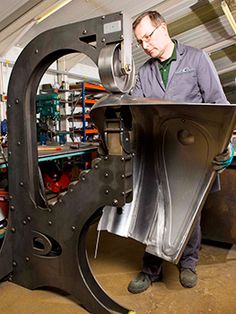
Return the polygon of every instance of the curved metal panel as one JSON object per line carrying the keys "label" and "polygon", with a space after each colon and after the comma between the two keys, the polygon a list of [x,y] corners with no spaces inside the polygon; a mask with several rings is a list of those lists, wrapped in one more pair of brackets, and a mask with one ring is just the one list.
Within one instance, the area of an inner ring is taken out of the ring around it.
{"label": "curved metal panel", "polygon": [[131,237],[147,245],[146,250],[169,261],[178,262],[190,234],[195,221],[197,219],[216,174],[211,163],[215,156],[224,150],[230,139],[235,123],[236,105],[202,104],[182,104],[153,99],[141,98],[136,98],[129,96],[107,96],[93,107],[91,115],[96,125],[100,128],[100,132],[103,133],[103,122],[106,118],[106,110],[119,107],[123,109],[127,106],[132,114],[133,122],[133,149],[135,154],[134,163],[134,192],[133,203],[124,205],[122,214],[117,214],[116,208],[105,207],[99,228],[127,237]]}

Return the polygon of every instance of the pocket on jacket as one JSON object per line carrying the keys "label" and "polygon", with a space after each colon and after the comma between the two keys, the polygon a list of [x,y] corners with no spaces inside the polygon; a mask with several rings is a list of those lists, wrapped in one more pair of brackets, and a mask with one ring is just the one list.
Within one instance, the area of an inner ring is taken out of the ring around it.
{"label": "pocket on jacket", "polygon": [[198,84],[197,77],[195,70],[190,70],[188,71],[176,71],[173,77],[173,81],[171,83],[175,100],[189,102],[199,101],[199,92],[200,92]]}

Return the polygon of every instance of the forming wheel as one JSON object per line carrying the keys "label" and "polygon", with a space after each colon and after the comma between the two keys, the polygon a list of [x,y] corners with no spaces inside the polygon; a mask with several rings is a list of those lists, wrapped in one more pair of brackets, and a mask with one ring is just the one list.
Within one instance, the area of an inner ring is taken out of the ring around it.
{"label": "forming wheel", "polygon": [[98,65],[100,77],[103,85],[108,91],[115,92],[127,93],[133,85],[134,81],[134,73],[135,75],[134,66],[134,61],[132,65],[132,69],[128,74],[124,74],[121,69],[121,65],[120,54],[121,51],[120,44],[111,44],[101,49],[98,61]]}

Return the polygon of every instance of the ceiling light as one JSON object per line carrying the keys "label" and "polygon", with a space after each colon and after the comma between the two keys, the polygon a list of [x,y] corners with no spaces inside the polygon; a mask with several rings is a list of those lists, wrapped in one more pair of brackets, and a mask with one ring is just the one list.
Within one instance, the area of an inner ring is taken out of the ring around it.
{"label": "ceiling light", "polygon": [[232,14],[229,8],[227,3],[225,2],[227,1],[221,1],[221,6],[223,11],[225,15],[228,20],[228,21],[235,33],[236,35],[236,23]]}
{"label": "ceiling light", "polygon": [[57,11],[66,5],[73,0],[65,0],[59,3],[59,4],[55,6],[50,10],[46,12],[41,16],[36,17],[36,24],[37,24],[41,22]]}

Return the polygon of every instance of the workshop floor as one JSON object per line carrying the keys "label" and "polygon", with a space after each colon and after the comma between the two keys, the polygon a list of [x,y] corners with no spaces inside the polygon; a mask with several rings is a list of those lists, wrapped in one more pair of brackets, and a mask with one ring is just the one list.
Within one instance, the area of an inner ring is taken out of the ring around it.
{"label": "workshop floor", "polygon": [[[152,287],[142,294],[136,295],[130,294],[127,290],[127,284],[133,278],[140,268],[143,251],[143,245],[129,239],[125,239],[106,233],[102,233],[100,242],[98,255],[96,260],[91,259],[91,265],[98,280],[102,286],[116,301],[125,306],[136,311],[137,314],[204,314],[208,313],[217,314],[236,314],[236,245],[229,247],[219,247],[203,244],[200,255],[200,259],[198,267],[199,281],[197,286],[192,289],[186,289],[181,286],[178,281],[178,271],[176,266],[169,263],[164,263],[164,278],[162,283],[154,283]],[[26,289],[9,282],[4,282],[0,284],[0,294],[1,298],[0,307],[0,314],[82,314],[88,313],[67,297],[62,296],[52,292],[40,290],[32,291]],[[89,234],[90,240],[89,253],[91,257],[95,246],[96,234],[94,226]]]}

